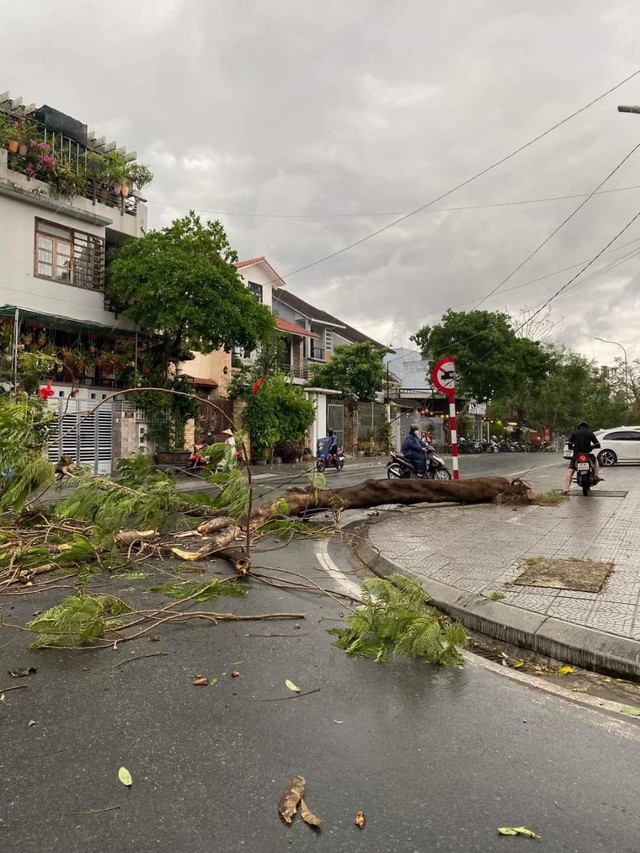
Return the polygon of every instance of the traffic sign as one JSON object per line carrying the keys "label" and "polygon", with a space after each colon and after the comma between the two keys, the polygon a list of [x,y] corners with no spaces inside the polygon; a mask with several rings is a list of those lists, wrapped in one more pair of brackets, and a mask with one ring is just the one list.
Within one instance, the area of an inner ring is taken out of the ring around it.
{"label": "traffic sign", "polygon": [[455,394],[455,365],[453,357],[449,356],[445,356],[437,361],[433,366],[432,371],[432,380],[435,387],[446,395],[451,396]]}

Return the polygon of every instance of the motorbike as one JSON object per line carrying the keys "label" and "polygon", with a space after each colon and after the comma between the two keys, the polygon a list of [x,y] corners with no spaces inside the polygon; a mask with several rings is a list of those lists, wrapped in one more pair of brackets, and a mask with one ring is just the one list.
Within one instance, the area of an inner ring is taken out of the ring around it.
{"label": "motorbike", "polygon": [[[211,458],[203,452],[211,446],[212,442],[200,442],[193,445],[193,452],[189,458],[186,468],[187,471],[194,471],[209,467]],[[242,453],[240,449],[236,447],[235,454],[235,464],[238,465],[242,462]]]}
{"label": "motorbike", "polygon": [[316,466],[316,470],[321,473],[328,467],[332,467],[339,471],[344,468],[345,460],[343,449],[339,446],[336,448],[334,437],[328,436],[317,440]]}
{"label": "motorbike", "polygon": [[578,453],[575,464],[576,476],[576,481],[578,485],[582,490],[584,496],[588,496],[590,490],[596,483],[594,472],[594,466],[589,454],[583,453]]}
{"label": "motorbike", "polygon": [[432,447],[425,449],[426,459],[426,473],[423,475],[419,475],[415,464],[401,454],[395,452],[391,452],[391,459],[387,464],[387,477],[390,479],[409,479],[421,477],[434,480],[446,480],[451,479],[452,475],[448,468],[444,465],[444,460],[436,454]]}

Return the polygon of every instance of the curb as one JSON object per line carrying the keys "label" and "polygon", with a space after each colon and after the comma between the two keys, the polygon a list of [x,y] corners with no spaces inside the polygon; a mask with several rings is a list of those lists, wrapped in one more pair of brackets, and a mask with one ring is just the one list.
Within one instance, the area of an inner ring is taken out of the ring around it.
{"label": "curb", "polygon": [[426,593],[437,607],[460,622],[469,629],[507,643],[527,649],[547,657],[606,674],[640,681],[640,642],[537,613],[472,594],[435,580],[420,578],[383,556],[367,539],[367,527],[377,522],[371,518],[365,522],[357,521],[345,526],[345,531],[361,533],[355,540],[354,550],[356,555],[372,572],[384,578],[396,572],[411,576],[420,581]]}

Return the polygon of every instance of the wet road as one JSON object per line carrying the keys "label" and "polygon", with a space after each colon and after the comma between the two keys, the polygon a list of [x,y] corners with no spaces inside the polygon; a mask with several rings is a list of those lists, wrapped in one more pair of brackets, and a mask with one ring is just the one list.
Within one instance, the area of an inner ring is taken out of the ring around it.
{"label": "wet road", "polygon": [[[640,759],[640,730],[634,721],[590,710],[512,681],[472,659],[462,670],[444,670],[406,659],[381,665],[348,657],[332,647],[326,629],[342,623],[346,610],[332,599],[305,591],[285,591],[253,581],[246,599],[217,599],[212,608],[247,613],[305,610],[307,618],[295,620],[185,625],[163,630],[159,642],[137,641],[103,652],[26,652],[25,635],[0,628],[0,670],[32,665],[39,671],[24,681],[29,689],[6,693],[0,705],[1,740],[0,849],[26,853],[116,850],[120,853],[240,851],[324,850],[337,851],[489,853],[535,842],[498,837],[497,826],[526,826],[541,834],[543,849],[584,853],[635,853],[639,848],[640,824],[637,814],[637,766]],[[345,544],[306,541],[259,556],[256,563],[302,574],[333,589],[350,589],[355,582]],[[277,816],[277,802],[286,780],[297,773],[306,776],[308,806],[324,821],[319,834],[299,821],[286,827]],[[148,580],[113,580],[101,588],[145,606],[160,603]],[[15,610],[4,615],[18,621],[34,610],[34,599],[16,599]],[[116,778],[120,765],[131,771],[134,786],[127,790]],[[211,687],[192,686],[195,673],[219,680]],[[284,681],[290,679],[306,694],[293,699]],[[363,831],[353,824],[359,809],[367,815]],[[0,687],[17,683],[5,675]]]}

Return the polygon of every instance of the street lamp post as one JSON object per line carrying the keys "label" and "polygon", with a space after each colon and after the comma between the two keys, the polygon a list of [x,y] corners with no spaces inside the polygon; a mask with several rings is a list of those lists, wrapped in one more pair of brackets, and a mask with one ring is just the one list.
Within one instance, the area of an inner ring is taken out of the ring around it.
{"label": "street lamp post", "polygon": [[[625,376],[625,405],[628,409],[629,403],[629,397],[628,374],[628,363],[627,352],[624,346],[618,342],[600,338],[601,337],[596,337],[595,339],[600,341],[606,343],[612,344],[618,346],[622,349],[624,354]],[[638,110],[640,113],[640,106]]]}

